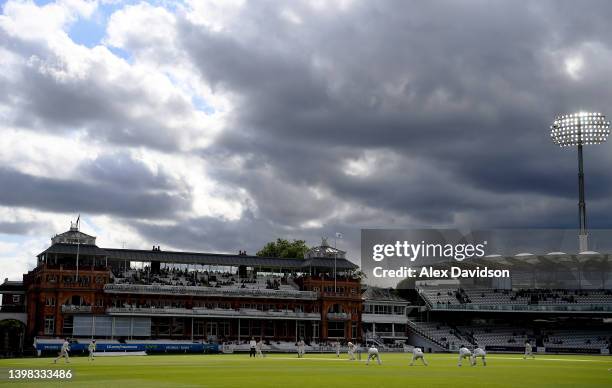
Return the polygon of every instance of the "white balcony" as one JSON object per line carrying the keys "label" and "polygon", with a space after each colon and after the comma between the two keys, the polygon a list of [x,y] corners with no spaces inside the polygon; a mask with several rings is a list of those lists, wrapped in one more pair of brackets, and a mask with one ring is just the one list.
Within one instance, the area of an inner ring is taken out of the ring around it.
{"label": "white balcony", "polygon": [[230,287],[217,287],[183,286],[149,285],[124,284],[108,284],[104,286],[105,293],[119,294],[123,293],[142,294],[171,295],[215,296],[226,297],[247,297],[252,298],[314,300],[317,300],[317,293],[310,291],[261,289]]}
{"label": "white balcony", "polygon": [[232,318],[270,319],[277,320],[321,320],[320,313],[312,313],[296,312],[291,310],[271,311],[263,311],[252,309],[241,309],[237,310],[231,309],[217,309],[195,308],[191,309],[181,308],[116,307],[110,307],[105,311],[110,315],[139,316],[166,316],[189,317]]}
{"label": "white balcony", "polygon": [[365,323],[387,323],[404,324],[408,324],[408,319],[406,315],[386,314],[376,314],[362,313],[362,321]]}

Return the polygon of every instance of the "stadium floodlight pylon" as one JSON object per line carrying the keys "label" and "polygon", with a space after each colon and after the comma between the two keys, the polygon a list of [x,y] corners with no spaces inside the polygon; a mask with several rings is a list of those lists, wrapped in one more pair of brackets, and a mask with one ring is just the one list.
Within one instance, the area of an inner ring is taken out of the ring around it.
{"label": "stadium floodlight pylon", "polygon": [[583,154],[583,145],[589,145],[600,144],[606,141],[610,133],[610,123],[603,114],[594,112],[581,112],[557,116],[550,128],[552,141],[561,147],[566,147],[577,146],[578,150],[579,206],[579,252],[583,252],[588,251],[588,238],[586,220],[586,211],[584,181]]}

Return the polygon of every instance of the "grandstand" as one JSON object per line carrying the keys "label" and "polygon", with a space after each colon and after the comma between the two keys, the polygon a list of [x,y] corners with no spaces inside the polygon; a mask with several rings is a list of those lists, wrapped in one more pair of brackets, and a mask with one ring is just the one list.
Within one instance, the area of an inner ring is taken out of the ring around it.
{"label": "grandstand", "polygon": [[565,329],[563,330],[558,330],[548,331],[544,333],[544,346],[551,351],[557,351],[561,352],[566,349],[598,350],[609,346],[612,339],[612,333],[608,330],[604,329],[596,330],[572,329]]}
{"label": "grandstand", "polygon": [[[578,353],[609,354],[609,349],[612,343],[612,332],[609,325],[600,325],[588,328],[558,329],[547,330],[546,324],[540,324],[514,318],[509,320],[516,324],[509,324],[502,321],[483,321],[479,319],[464,319],[461,325],[454,326],[433,321],[427,322],[411,321],[410,330],[412,334],[411,341],[426,348],[433,346],[433,349],[453,351],[457,350],[460,344],[470,345],[474,347],[479,346],[489,351],[506,352],[518,352],[522,351],[525,341],[529,341],[540,349],[539,352],[556,353]],[[419,336],[421,340],[414,338]],[[554,324],[559,325],[560,321]]]}
{"label": "grandstand", "polygon": [[593,306],[602,305],[612,305],[612,290],[597,290],[537,289],[499,290],[501,289],[466,289],[462,288],[450,289],[441,289],[437,288],[429,289],[425,288],[420,290],[424,298],[433,306],[453,306],[448,308],[453,308],[458,305],[470,304],[487,305],[556,305],[576,304]]}
{"label": "grandstand", "polygon": [[462,326],[457,328],[471,344],[480,346],[488,349],[495,348],[512,347],[522,348],[525,341],[531,341],[535,336],[532,330],[528,330],[524,328],[515,326],[510,326],[501,324],[493,326]]}
{"label": "grandstand", "polygon": [[459,331],[444,323],[438,322],[414,321],[410,321],[409,325],[411,332],[432,343],[417,343],[413,338],[413,342],[417,345],[427,348],[431,347],[433,344],[439,346],[438,350],[447,351],[458,349],[459,345],[464,341],[459,332]]}
{"label": "grandstand", "polygon": [[481,346],[491,351],[521,351],[526,340],[537,346],[538,352],[563,353],[598,353],[609,354],[612,341],[612,290],[604,289],[489,288],[479,284],[460,284],[456,282],[446,282],[426,281],[416,285],[416,294],[423,307],[410,321],[410,340],[440,350],[452,350],[457,348],[448,340],[449,333],[455,344],[461,343]]}
{"label": "grandstand", "polygon": [[[539,352],[566,353],[609,353],[612,333],[612,292],[608,287],[596,288],[597,282],[581,282],[585,288],[575,288],[575,279],[568,280],[567,287],[527,287],[542,280],[528,276],[529,268],[520,260],[549,265],[552,259],[518,255],[510,258],[495,258],[496,264],[509,263],[526,271],[501,284],[495,281],[424,280],[416,283],[413,289],[388,289],[362,285],[357,265],[346,259],[344,252],[331,247],[324,241],[299,260],[250,256],[241,251],[238,255],[207,253],[163,251],[159,246],[149,250],[102,248],[95,245],[95,239],[73,227],[69,231],[53,237],[51,246],[39,254],[36,267],[23,276],[23,282],[5,281],[0,287],[3,295],[0,318],[23,322],[22,332],[3,336],[25,340],[11,342],[11,348],[34,342],[40,352],[55,351],[65,337],[73,338],[77,349],[96,337],[101,347],[110,351],[148,350],[152,352],[242,352],[248,350],[250,338],[262,339],[266,352],[293,352],[298,339],[306,340],[307,352],[335,351],[331,344],[337,342],[374,343],[386,351],[403,350],[408,345],[419,346],[429,351],[456,351],[460,344],[480,345],[491,351],[521,351],[525,341],[530,340]],[[607,255],[589,255],[588,260],[601,268],[606,266]],[[571,263],[586,259],[574,256],[565,260]],[[600,274],[601,284],[606,284],[608,274]]]}

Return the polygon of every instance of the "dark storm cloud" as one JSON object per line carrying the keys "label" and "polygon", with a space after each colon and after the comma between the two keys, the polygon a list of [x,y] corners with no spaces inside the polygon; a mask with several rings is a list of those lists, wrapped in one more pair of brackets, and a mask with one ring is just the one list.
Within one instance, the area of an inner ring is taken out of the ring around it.
{"label": "dark storm cloud", "polygon": [[81,163],[78,171],[81,176],[86,179],[93,182],[103,182],[107,185],[113,185],[117,188],[128,188],[133,191],[140,190],[148,191],[155,190],[173,191],[182,189],[184,184],[172,178],[162,170],[156,173],[150,170],[144,163],[134,159],[127,153],[122,152],[115,152],[117,153],[104,154],[94,159]]}
{"label": "dark storm cloud", "polygon": [[34,66],[24,68],[22,87],[15,96],[18,102],[14,124],[23,127],[56,132],[60,133],[82,129],[86,131],[90,139],[123,146],[141,146],[165,150],[174,150],[178,147],[176,135],[162,119],[169,119],[167,115],[148,114],[142,115],[130,113],[130,107],[137,106],[153,109],[157,104],[157,109],[166,110],[175,114],[187,114],[189,107],[188,103],[177,96],[162,104],[152,100],[154,96],[147,96],[140,86],[132,84],[132,80],[128,78],[120,85],[109,83],[107,79],[95,76],[83,79],[69,79],[63,80]]}
{"label": "dark storm cloud", "polygon": [[[294,6],[303,23],[295,26],[279,17],[273,5],[259,2],[243,11],[248,34],[211,32],[187,22],[179,23],[183,44],[207,81],[240,97],[233,124],[216,145],[220,153],[240,154],[248,161],[242,171],[228,170],[222,166],[215,172],[218,180],[229,180],[247,189],[265,209],[268,198],[274,198],[265,214],[281,222],[295,223],[294,214],[303,219],[317,215],[312,195],[303,189],[319,185],[333,193],[332,208],[346,202],[409,215],[426,224],[452,224],[459,213],[472,222],[485,222],[493,226],[566,225],[575,195],[575,152],[554,148],[548,136],[548,126],[557,113],[582,109],[605,110],[612,101],[612,89],[601,87],[601,81],[612,76],[609,66],[612,30],[604,17],[612,8],[608,2],[592,2],[586,8],[570,2],[398,2],[357,3],[345,11],[326,10],[320,14],[304,6]],[[612,205],[608,199],[612,186],[605,150],[588,149],[589,199],[603,212]],[[367,149],[408,156],[365,177],[345,175],[341,166]],[[575,80],[567,74],[564,61],[578,54],[583,56],[587,71]],[[293,190],[298,188],[307,211],[295,205]],[[282,189],[270,196],[270,187]]]}
{"label": "dark storm cloud", "polygon": [[173,217],[177,211],[184,210],[189,203],[188,199],[172,193],[154,193],[143,190],[140,186],[133,190],[128,186],[121,189],[111,185],[107,185],[101,180],[95,183],[90,183],[77,180],[69,180],[41,177],[26,174],[7,168],[0,168],[0,187],[4,188],[0,192],[0,206],[34,208],[40,210],[60,212],[72,212],[79,211],[97,214],[109,214],[129,217],[152,218]]}
{"label": "dark storm cloud", "polygon": [[200,251],[218,251],[236,253],[240,249],[246,249],[248,254],[254,254],[256,250],[261,248],[266,241],[273,240],[279,235],[286,235],[287,231],[274,230],[272,223],[248,216],[238,221],[229,221],[211,217],[191,218],[183,222],[172,225],[165,225],[137,222],[131,223],[144,238],[154,244],[162,245],[162,249],[168,245],[178,247],[183,250]]}
{"label": "dark storm cloud", "polygon": [[[556,114],[586,109],[612,114],[612,89],[605,83],[612,78],[612,26],[608,21],[612,3],[593,0],[586,5],[571,1],[417,1],[353,2],[345,10],[331,6],[320,11],[302,3],[247,2],[232,26],[214,32],[177,12],[177,46],[158,51],[184,54],[191,63],[178,65],[183,70],[194,66],[214,91],[231,100],[228,124],[210,146],[200,152],[215,196],[240,202],[246,210],[241,219],[230,221],[221,218],[192,216],[178,222],[192,207],[191,183],[174,180],[163,169],[156,172],[115,148],[161,149],[169,157],[178,150],[181,132],[168,128],[169,117],[183,117],[190,113],[190,102],[175,96],[159,103],[130,77],[119,83],[106,82],[104,65],[93,70],[92,77],[70,79],[54,76],[53,70],[61,71],[62,61],[46,46],[0,33],[0,45],[28,62],[12,76],[0,77],[0,104],[11,108],[4,118],[9,125],[59,134],[77,131],[106,151],[96,159],[83,163],[71,179],[42,178],[5,168],[0,171],[0,205],[27,207],[51,211],[111,214],[120,218],[163,219],[165,223],[127,220],[147,241],[191,250],[254,251],[275,237],[304,238],[316,244],[320,236],[344,232],[347,248],[357,250],[358,227],[454,226],[495,227],[574,227],[576,223],[576,150],[558,149],[549,140],[548,127]],[[610,227],[612,183],[610,145],[587,148],[586,158],[589,223],[597,227]],[[127,53],[158,49],[145,34],[121,48]],[[302,21],[296,25],[281,16],[282,7],[290,8]],[[130,108],[141,102],[147,115],[130,114]],[[583,61],[570,75],[565,61]],[[364,164],[365,171],[349,173],[351,163]],[[4,225],[5,230],[18,230],[18,225]]]}
{"label": "dark storm cloud", "polygon": [[39,223],[33,222],[26,222],[18,221],[14,222],[4,221],[0,221],[0,234],[28,235],[44,230],[44,226]]}
{"label": "dark storm cloud", "polygon": [[[129,224],[140,232],[145,240],[150,242],[150,245],[161,245],[162,250],[170,246],[187,251],[208,252],[213,251],[231,253],[236,253],[240,250],[244,250],[253,255],[264,246],[266,242],[275,240],[280,236],[289,239],[300,239],[305,240],[309,246],[319,245],[322,237],[328,237],[329,244],[334,244],[333,233],[322,233],[316,229],[292,229],[280,226],[272,222],[248,215],[238,221],[225,221],[218,218],[208,217],[189,218],[183,222],[172,225],[164,225],[147,223],[135,221]],[[347,229],[345,234],[346,242],[338,239],[337,243],[339,248],[345,250],[350,248],[352,252],[358,251],[359,231],[354,229]],[[355,262],[359,262],[359,258],[351,254],[350,259]],[[330,230],[345,230],[340,228]]]}

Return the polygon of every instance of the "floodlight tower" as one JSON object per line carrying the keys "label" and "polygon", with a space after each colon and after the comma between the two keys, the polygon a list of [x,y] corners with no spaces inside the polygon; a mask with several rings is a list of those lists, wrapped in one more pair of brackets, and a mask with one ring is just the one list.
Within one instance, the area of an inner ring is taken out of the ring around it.
{"label": "floodlight tower", "polygon": [[578,150],[579,210],[579,252],[588,251],[588,238],[586,222],[586,211],[584,187],[583,154],[583,145],[587,145],[600,144],[606,141],[610,133],[610,123],[602,113],[584,112],[557,116],[551,127],[551,137],[554,143],[562,147],[578,146]]}

